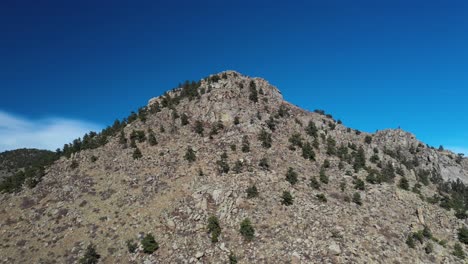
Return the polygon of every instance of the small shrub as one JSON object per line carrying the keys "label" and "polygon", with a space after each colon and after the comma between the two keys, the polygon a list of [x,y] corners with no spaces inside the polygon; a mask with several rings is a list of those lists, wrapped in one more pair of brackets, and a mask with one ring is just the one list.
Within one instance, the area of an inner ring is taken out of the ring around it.
{"label": "small shrub", "polygon": [[138,147],[136,148],[135,149],[132,156],[134,160],[135,159],[139,159],[142,158],[142,154]]}
{"label": "small shrub", "polygon": [[81,259],[80,258],[79,263],[84,264],[97,264],[101,256],[97,253],[96,248],[94,244],[89,244],[87,248],[86,249],[85,253]]}
{"label": "small shrub", "polygon": [[354,183],[354,188],[358,190],[365,190],[365,185],[364,181],[358,178],[357,178],[353,181]]}
{"label": "small shrub", "polygon": [[70,168],[74,170],[74,169],[78,168],[79,164],[78,161],[74,160],[71,162]]}
{"label": "small shrub", "polygon": [[195,123],[194,131],[201,136],[203,136],[204,130],[203,123],[201,121],[197,120]]}
{"label": "small shrub", "polygon": [[404,190],[409,190],[410,186],[409,185],[408,179],[407,181],[406,177],[402,177],[399,182],[398,187]]}
{"label": "small shrub", "polygon": [[315,152],[313,150],[312,145],[308,142],[306,142],[302,147],[302,154],[303,158],[310,160],[315,160]]}
{"label": "small shrub", "polygon": [[312,188],[317,190],[320,189],[320,184],[315,177],[311,177],[310,181],[310,185]]}
{"label": "small shrub", "polygon": [[248,200],[249,199],[253,198],[258,197],[258,191],[256,185],[252,185],[254,186],[248,187],[246,190]]}
{"label": "small shrub", "polygon": [[459,228],[458,231],[458,237],[459,241],[465,244],[468,244],[468,228],[467,228],[463,226],[464,227]]}
{"label": "small shrub", "polygon": [[364,140],[365,143],[367,144],[371,144],[372,140],[372,137],[369,135],[367,135]]}
{"label": "small shrub", "polygon": [[288,206],[293,204],[293,200],[294,200],[290,192],[288,191],[284,191],[281,197],[282,198],[282,202],[280,202],[284,205]]}
{"label": "small shrub", "polygon": [[428,228],[430,227],[424,226],[424,228],[422,232],[423,236],[429,239],[433,238],[432,237],[432,233],[430,229]]}
{"label": "small shrub", "polygon": [[465,254],[462,247],[460,243],[456,243],[454,246],[454,249],[452,253],[453,255],[461,259],[465,259]]}
{"label": "small shrub", "polygon": [[196,160],[196,156],[195,152],[192,148],[192,147],[189,146],[188,148],[187,146],[187,150],[184,156],[185,159],[189,162],[190,162],[190,163],[195,161]]}
{"label": "small shrub", "polygon": [[356,191],[353,195],[352,201],[358,205],[362,205],[362,200],[360,194],[357,192]]}
{"label": "small shrub", "polygon": [[218,238],[221,233],[221,228],[219,223],[219,219],[215,216],[210,216],[208,219],[208,233],[211,234],[211,242],[214,243],[218,242]]}
{"label": "small shrub", "polygon": [[237,150],[237,146],[235,144],[231,144],[230,147],[231,151],[235,152]]}
{"label": "small shrub", "polygon": [[265,157],[261,159],[259,163],[259,166],[264,170],[268,170],[269,168],[269,164],[267,158],[266,159]]}
{"label": "small shrub", "polygon": [[240,160],[237,160],[234,165],[233,170],[236,174],[238,174],[242,172],[243,164]]}
{"label": "small shrub", "polygon": [[154,236],[152,234],[148,234],[142,239],[141,243],[143,247],[143,252],[149,254],[151,254],[156,251],[159,247],[159,245],[155,240]]}
{"label": "small shrub", "polygon": [[234,125],[239,125],[240,123],[239,117],[237,115],[234,119]]}
{"label": "small shrub", "polygon": [[324,169],[321,169],[320,172],[320,180],[322,183],[327,184],[329,183],[329,179],[327,175],[326,174]]}
{"label": "small shrub", "polygon": [[151,145],[149,146],[154,146],[158,144],[158,142],[154,133],[152,130],[149,130],[148,135],[149,133],[148,138],[148,143]]}
{"label": "small shrub", "polygon": [[424,240],[424,236],[422,230],[418,231],[413,233],[413,238],[417,240],[422,244],[423,244]]}
{"label": "small shrub", "polygon": [[408,247],[415,249],[413,248],[415,248],[415,244],[414,239],[412,234],[411,234],[407,236],[406,245],[407,243]]}
{"label": "small shrub", "polygon": [[132,240],[127,240],[126,242],[127,248],[129,253],[135,253],[137,251],[138,247],[137,243]]}
{"label": "small shrub", "polygon": [[225,152],[221,155],[221,159],[217,161],[218,169],[220,173],[228,173],[230,169],[229,164],[227,162],[227,157],[228,157],[226,152]]}
{"label": "small shrub", "polygon": [[289,167],[287,172],[286,175],[286,179],[291,185],[295,185],[296,184],[298,180],[298,176],[297,171],[296,173],[292,167]]}
{"label": "small shrub", "polygon": [[229,264],[237,264],[238,262],[237,257],[231,252],[230,251],[229,260]]}
{"label": "small shrub", "polygon": [[272,138],[270,133],[269,133],[264,129],[262,129],[262,130],[258,136],[258,139],[262,142],[262,146],[265,148],[271,148],[272,144]]}
{"label": "small shrub", "polygon": [[324,194],[317,194],[316,197],[319,201],[326,203],[327,201],[327,199]]}
{"label": "small shrub", "polygon": [[184,113],[183,113],[180,118],[181,118],[181,125],[184,126],[189,124],[188,116]]}
{"label": "small shrub", "polygon": [[424,249],[425,249],[426,254],[429,254],[433,252],[433,244],[431,242],[427,242],[427,243]]}
{"label": "small shrub", "polygon": [[254,237],[255,233],[255,231],[251,223],[250,219],[247,218],[243,220],[240,225],[240,233],[244,238],[244,239],[248,241],[252,241]]}
{"label": "small shrub", "polygon": [[94,156],[91,156],[90,160],[92,161],[90,162],[94,162],[93,163],[97,161],[98,159],[98,157],[97,157],[93,155]]}
{"label": "small shrub", "polygon": [[242,145],[242,149],[241,147],[242,152],[246,153],[249,152],[250,152],[250,143],[247,136],[243,136]]}

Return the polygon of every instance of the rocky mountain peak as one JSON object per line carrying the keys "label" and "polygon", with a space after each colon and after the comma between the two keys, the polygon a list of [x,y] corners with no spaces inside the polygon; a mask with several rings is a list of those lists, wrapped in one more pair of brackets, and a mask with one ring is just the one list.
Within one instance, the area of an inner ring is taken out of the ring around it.
{"label": "rocky mountain peak", "polygon": [[0,195],[0,232],[2,236],[0,254],[4,263],[74,263],[85,257],[92,243],[104,263],[228,263],[237,260],[241,263],[457,263],[465,253],[468,231],[463,231],[468,214],[468,188],[462,183],[468,180],[467,160],[453,153],[432,148],[421,142],[412,134],[399,129],[382,130],[374,134],[349,128],[322,110],[306,111],[284,101],[280,91],[263,79],[245,76],[233,71],[225,71],[194,82],[186,82],[158,97],[152,98],[146,106],[98,134],[75,141],[64,149],[61,157],[45,169],[12,181],[18,190]]}

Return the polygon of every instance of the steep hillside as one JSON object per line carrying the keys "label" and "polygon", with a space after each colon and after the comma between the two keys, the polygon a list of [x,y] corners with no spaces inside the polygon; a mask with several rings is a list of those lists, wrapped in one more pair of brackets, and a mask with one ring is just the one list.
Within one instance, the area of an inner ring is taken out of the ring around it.
{"label": "steep hillside", "polygon": [[[60,159],[46,169],[46,174],[34,189],[25,188],[16,194],[2,194],[0,202],[1,260],[5,263],[74,263],[86,255],[89,260],[96,256],[88,245],[93,243],[102,263],[331,263],[461,263],[468,241],[468,230],[464,230],[468,195],[464,183],[468,182],[468,160],[451,152],[436,150],[417,140],[415,136],[402,130],[385,130],[370,134],[348,128],[322,111],[308,112],[284,101],[279,90],[263,79],[246,77],[231,70],[180,87],[150,101],[147,106],[102,133],[66,146]],[[156,245],[148,234],[153,234]]]}

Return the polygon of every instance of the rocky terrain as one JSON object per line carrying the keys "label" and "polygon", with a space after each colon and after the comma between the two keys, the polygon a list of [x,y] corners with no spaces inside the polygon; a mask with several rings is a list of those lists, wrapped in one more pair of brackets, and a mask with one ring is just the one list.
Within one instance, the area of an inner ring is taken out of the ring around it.
{"label": "rocky terrain", "polygon": [[[76,263],[89,257],[88,245],[93,244],[100,263],[464,263],[463,255],[467,250],[462,230],[466,224],[466,207],[464,183],[468,183],[468,159],[451,152],[432,148],[421,142],[412,134],[399,129],[380,131],[370,134],[348,128],[323,111],[309,112],[284,101],[280,91],[265,80],[227,71],[181,87],[149,101],[148,105],[132,115],[101,145],[68,152],[46,169],[41,181],[33,188],[24,187],[20,192],[0,194],[0,262],[5,263]],[[152,234],[158,247],[148,247],[148,234]]]}

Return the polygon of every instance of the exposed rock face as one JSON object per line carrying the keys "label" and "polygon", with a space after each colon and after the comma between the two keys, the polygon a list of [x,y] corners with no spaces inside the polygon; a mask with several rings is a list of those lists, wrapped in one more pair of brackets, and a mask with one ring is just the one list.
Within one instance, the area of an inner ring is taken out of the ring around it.
{"label": "exposed rock face", "polygon": [[[69,159],[62,158],[53,164],[37,187],[12,195],[1,194],[0,227],[1,239],[0,254],[2,263],[74,263],[79,259],[90,242],[95,243],[103,263],[228,263],[229,256],[235,255],[240,263],[456,263],[458,259],[451,254],[457,231],[465,222],[455,217],[453,213],[425,200],[437,193],[437,186],[431,183],[420,188],[420,194],[398,188],[396,183],[404,176],[412,187],[420,181],[417,175],[422,170],[445,179],[458,179],[467,182],[467,159],[457,160],[455,154],[429,148],[413,135],[398,129],[381,131],[375,134],[362,133],[347,128],[326,115],[305,111],[283,100],[280,91],[263,79],[246,77],[231,70],[202,80],[195,98],[182,98],[180,102],[149,114],[145,122],[138,120],[127,125],[123,131],[128,139],[133,130],[154,130],[158,144],[152,145],[143,140],[135,143],[142,154],[141,158],[133,159],[134,148],[121,144],[117,135],[102,147],[78,152]],[[357,178],[365,181],[371,171],[381,172],[387,163],[403,174],[395,176],[394,183],[373,184],[366,182],[364,190],[357,187]],[[424,225],[430,228],[434,239],[416,243],[415,249],[409,248],[405,242],[410,233],[423,229]],[[146,233],[152,233],[160,248],[152,254],[144,254],[140,241]],[[217,242],[213,243],[207,229],[209,216],[217,216],[221,231]],[[250,242],[239,233],[240,223],[249,217],[255,232]],[[364,152],[367,170],[355,166],[360,147]],[[297,175],[297,183],[292,184],[285,179],[290,166]],[[293,197],[293,205],[284,205],[282,194],[287,190]],[[260,136],[263,131],[271,135],[271,147],[266,147]],[[128,252],[127,239],[139,243],[135,253]],[[162,96],[150,99],[148,107],[164,104]],[[248,197],[246,189],[253,186],[258,189],[258,197]],[[317,137],[305,132],[310,122],[317,128]],[[194,150],[196,158],[192,162],[185,158],[189,146]],[[321,168],[328,178],[328,184],[319,181]],[[423,248],[429,243],[433,243],[433,252],[427,255]],[[258,101],[254,102],[251,97],[251,86],[258,92]],[[203,136],[196,132],[196,121],[201,121]],[[307,155],[307,142],[315,153],[315,159]],[[320,189],[311,187],[312,177],[320,183]],[[188,124],[184,125],[179,117],[183,114],[188,115]],[[173,98],[182,93],[180,89],[167,93]],[[302,142],[290,139],[297,133]],[[229,171],[223,171],[222,163],[229,165]],[[435,240],[448,242],[443,246],[438,245]],[[71,161],[80,164],[73,170]],[[246,139],[249,151],[243,151]],[[363,205],[358,205],[357,192]]]}

